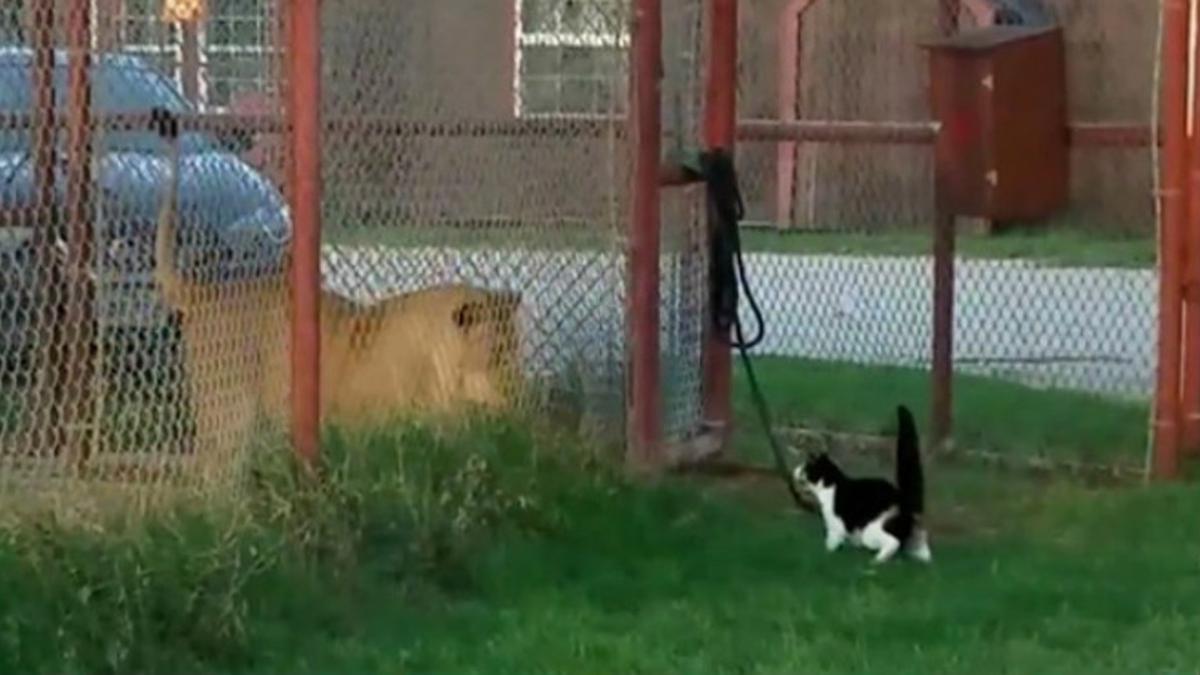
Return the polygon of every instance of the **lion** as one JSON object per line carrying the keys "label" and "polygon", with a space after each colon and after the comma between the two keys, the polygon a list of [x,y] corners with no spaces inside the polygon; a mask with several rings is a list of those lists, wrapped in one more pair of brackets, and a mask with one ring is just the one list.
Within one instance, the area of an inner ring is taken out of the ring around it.
{"label": "lion", "polygon": [[[377,424],[412,413],[452,413],[471,406],[497,411],[509,408],[519,379],[517,314],[522,300],[519,292],[497,291],[464,284],[448,284],[406,293],[368,305],[358,304],[327,290],[322,291],[319,321],[321,423],[350,428]],[[291,381],[290,324],[291,313],[290,256],[285,256],[281,271],[262,278],[217,283],[188,280],[176,270],[176,224],[179,160],[178,133],[162,132],[169,145],[168,181],[157,222],[154,277],[164,302],[179,317],[186,374],[196,431],[196,452],[203,464],[219,470],[249,443],[260,418],[277,425],[286,424]]]}

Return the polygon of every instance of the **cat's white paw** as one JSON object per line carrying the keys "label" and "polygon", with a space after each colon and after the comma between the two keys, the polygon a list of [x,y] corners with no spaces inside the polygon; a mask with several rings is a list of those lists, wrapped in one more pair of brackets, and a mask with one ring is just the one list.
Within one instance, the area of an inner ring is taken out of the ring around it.
{"label": "cat's white paw", "polygon": [[892,559],[900,548],[900,541],[894,537],[888,536],[881,541],[878,552],[873,561],[876,564],[882,564]]}
{"label": "cat's white paw", "polygon": [[932,556],[927,533],[923,528],[918,528],[913,534],[908,545],[907,550],[908,554],[913,558],[923,563],[932,563]]}
{"label": "cat's white paw", "polygon": [[825,545],[827,552],[833,552],[840,548],[844,542],[845,538],[846,537],[831,533],[826,536]]}

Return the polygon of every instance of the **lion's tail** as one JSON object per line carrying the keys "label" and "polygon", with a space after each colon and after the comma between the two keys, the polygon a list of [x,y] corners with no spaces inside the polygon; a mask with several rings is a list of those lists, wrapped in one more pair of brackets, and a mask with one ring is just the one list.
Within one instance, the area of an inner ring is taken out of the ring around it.
{"label": "lion's tail", "polygon": [[186,298],[187,282],[181,278],[176,269],[176,223],[178,207],[178,190],[180,167],[180,149],[178,119],[171,112],[157,107],[151,113],[151,126],[168,144],[168,161],[166,185],[162,192],[155,236],[155,280],[168,305],[179,307]]}

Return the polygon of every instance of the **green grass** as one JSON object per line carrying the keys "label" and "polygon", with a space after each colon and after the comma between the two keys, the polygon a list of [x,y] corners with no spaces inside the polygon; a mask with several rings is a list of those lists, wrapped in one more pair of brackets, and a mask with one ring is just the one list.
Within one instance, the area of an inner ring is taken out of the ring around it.
{"label": "green grass", "polygon": [[[574,495],[562,504],[569,524],[552,536],[508,536],[470,563],[471,590],[417,596],[383,584],[372,588],[371,599],[355,607],[354,631],[345,636],[300,634],[272,649],[258,672],[593,673],[1161,672],[1194,667],[1200,654],[1194,638],[1194,603],[1200,599],[1200,578],[1194,572],[1200,546],[1179,534],[1200,501],[1189,489],[1103,494],[1059,486],[1019,487],[982,476],[969,480],[943,475],[934,504],[946,511],[932,569],[905,564],[873,571],[859,551],[824,554],[817,524],[769,503],[752,504],[735,490],[679,484],[650,490],[625,487]],[[746,491],[774,492],[775,485],[757,485]]]}
{"label": "green grass", "polygon": [[[1000,452],[1016,456],[1044,456],[1092,462],[1109,462],[1140,466],[1144,457],[1149,412],[1146,404],[1069,391],[1037,389],[993,378],[959,375],[954,378],[954,441],[962,448]],[[930,374],[923,369],[776,358],[756,358],[756,371],[779,424],[868,434],[891,433],[889,413],[898,402],[907,403],[921,421],[929,419]],[[736,415],[745,424],[757,424],[740,363],[735,363]]]}
{"label": "green grass", "polygon": [[[333,433],[325,445],[329,467],[322,481],[300,480],[285,457],[265,458],[255,469],[244,503],[200,504],[189,498],[174,510],[140,519],[117,513],[102,523],[51,516],[0,525],[0,672],[225,672],[247,668],[259,660],[262,646],[311,633],[337,632],[351,619],[340,599],[342,593],[364,602],[375,584],[407,588],[408,581],[449,589],[463,582],[463,563],[499,522],[517,531],[541,526],[534,498],[553,495],[549,486],[569,486],[569,479],[551,480],[555,475],[588,477],[585,472],[563,473],[564,462],[582,469],[590,459],[580,453],[555,452],[544,441],[537,455],[530,432],[513,424],[494,424],[448,434],[409,425],[351,437]],[[535,470],[547,487],[536,494],[529,492]]]}
{"label": "green grass", "polygon": [[[1048,231],[1016,231],[987,236],[963,233],[958,236],[957,249],[960,256],[973,259],[1032,260],[1049,266],[1138,268],[1153,267],[1156,263],[1154,239],[1149,237],[1118,237],[1092,234],[1082,230],[1059,229]],[[445,246],[464,248],[491,247],[542,247],[552,250],[613,249],[617,240],[600,226],[564,223],[543,228],[483,226],[477,227],[419,226],[367,228],[333,226],[326,230],[325,242],[352,245],[382,245],[402,247]],[[929,233],[921,230],[906,230],[875,234],[860,233],[779,231],[745,227],[743,231],[743,246],[749,252],[862,256],[914,256],[931,254],[932,239]]]}
{"label": "green grass", "polygon": [[[1093,234],[1080,230],[1052,230],[1048,231],[1013,231],[990,236],[962,233],[957,237],[956,250],[960,256],[970,259],[1032,260],[1050,266],[1077,267],[1112,267],[1127,268],[1152,267],[1157,263],[1153,237],[1133,237],[1123,238]],[[930,255],[932,251],[932,238],[929,232],[906,231],[875,234],[826,232],[804,233],[747,229],[743,235],[745,250],[766,252],[874,256],[901,256]]]}
{"label": "green grass", "polygon": [[[281,462],[265,463],[244,507],[227,513],[185,509],[165,517],[110,525],[103,531],[52,523],[3,532],[0,549],[0,672],[449,673],[909,673],[968,672],[1071,673],[1184,672],[1200,661],[1194,617],[1200,598],[1200,540],[1193,536],[1200,494],[1193,486],[1101,491],[1057,482],[1025,482],[980,470],[928,467],[929,507],[936,562],[931,568],[905,563],[874,569],[860,550],[825,554],[818,522],[789,510],[781,486],[756,479],[720,482],[677,478],[649,484],[624,480],[597,450],[514,423],[490,423],[448,433],[410,426],[330,439],[330,472],[318,486],[295,478]],[[763,452],[760,436],[748,432],[737,441],[750,454]],[[890,402],[861,420],[882,427],[890,414]],[[861,460],[851,460],[855,473],[885,470]]]}

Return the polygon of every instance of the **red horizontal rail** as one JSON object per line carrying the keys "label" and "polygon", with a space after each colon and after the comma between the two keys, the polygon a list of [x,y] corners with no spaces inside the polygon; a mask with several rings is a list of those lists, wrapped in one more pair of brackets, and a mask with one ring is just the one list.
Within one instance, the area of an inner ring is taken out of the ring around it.
{"label": "red horizontal rail", "polygon": [[[326,116],[323,125],[323,133],[368,133],[376,135],[393,135],[435,137],[558,136],[599,137],[625,134],[625,118],[612,116],[584,116],[506,119],[475,119],[438,121],[406,119],[392,116]],[[182,130],[191,131],[256,133],[281,133],[289,130],[285,119],[278,115],[212,113],[190,113],[177,116]],[[130,131],[150,128],[151,119],[150,112],[143,113],[99,114],[94,116],[95,126],[111,131]],[[32,128],[34,124],[32,115],[0,113],[0,129]],[[59,127],[65,126],[65,122],[55,121]]]}
{"label": "red horizontal rail", "polygon": [[1153,132],[1151,127],[1147,125],[1112,123],[1074,123],[1069,126],[1069,142],[1071,146],[1086,147],[1125,147],[1134,148],[1150,146],[1153,138]]}
{"label": "red horizontal rail", "polygon": [[806,120],[786,121],[755,119],[738,121],[738,139],[749,141],[795,141],[858,144],[932,144],[937,135],[937,124],[929,122],[883,122]]}
{"label": "red horizontal rail", "polygon": [[[515,137],[532,136],[592,138],[626,134],[625,117],[597,115],[565,117],[543,117],[436,121],[407,119],[391,116],[329,116],[324,120],[323,129],[327,134],[354,133],[424,137]],[[819,143],[864,144],[931,144],[938,130],[936,123],[800,120],[789,122],[766,119],[742,119],[737,124],[737,139],[749,142],[797,141]],[[1147,147],[1152,141],[1152,129],[1148,125],[1132,123],[1073,123],[1068,127],[1069,144],[1081,147]],[[283,117],[275,115],[209,113],[180,115],[182,129],[193,131],[256,133],[282,133],[288,129]],[[111,131],[147,129],[151,121],[148,113],[96,115],[94,125]],[[0,113],[0,129],[34,128],[32,115]],[[65,119],[55,118],[56,125],[65,128]]]}

